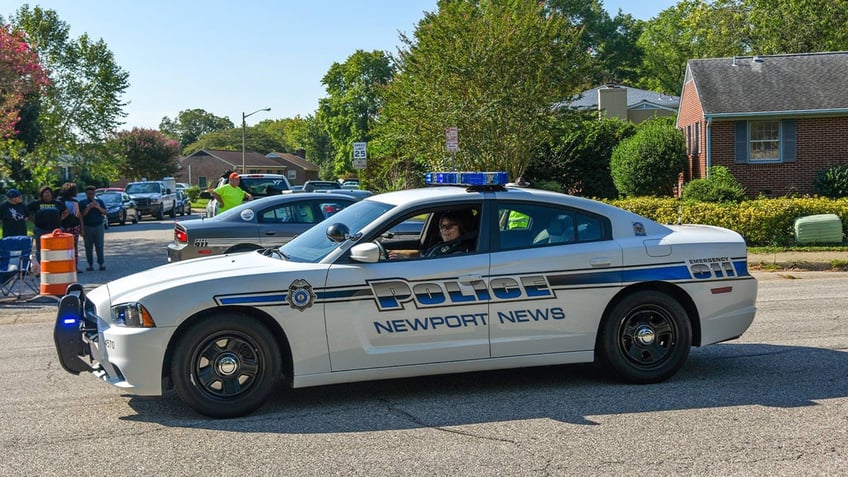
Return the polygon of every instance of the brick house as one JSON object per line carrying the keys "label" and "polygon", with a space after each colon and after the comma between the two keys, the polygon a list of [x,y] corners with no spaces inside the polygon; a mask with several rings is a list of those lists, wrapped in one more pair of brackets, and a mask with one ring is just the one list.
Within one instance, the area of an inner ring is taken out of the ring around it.
{"label": "brick house", "polygon": [[[202,149],[179,159],[180,170],[175,176],[178,182],[185,182],[204,189],[213,184],[226,170],[242,172],[242,151],[215,150]],[[287,165],[278,158],[268,157],[254,151],[246,151],[244,157],[244,166],[248,173],[261,173],[286,174]]]}
{"label": "brick house", "polygon": [[835,165],[848,164],[844,141],[848,134],[848,52],[818,53],[688,60],[677,123],[686,137],[688,161],[686,180],[706,177],[709,166],[726,166],[752,197],[760,195],[775,196],[813,193],[812,182],[817,172]]}
{"label": "brick house", "polygon": [[676,115],[680,101],[679,97],[631,87],[624,86],[614,82],[611,82],[577,94],[575,99],[557,104],[554,108],[566,108],[590,111],[597,110],[599,115],[614,117],[637,124],[655,117]]}
{"label": "brick house", "polygon": [[319,176],[320,166],[305,159],[305,152],[302,148],[293,153],[279,153],[273,152],[266,155],[266,157],[275,158],[282,162],[287,168],[287,179],[291,185],[301,185],[310,180],[318,180]]}

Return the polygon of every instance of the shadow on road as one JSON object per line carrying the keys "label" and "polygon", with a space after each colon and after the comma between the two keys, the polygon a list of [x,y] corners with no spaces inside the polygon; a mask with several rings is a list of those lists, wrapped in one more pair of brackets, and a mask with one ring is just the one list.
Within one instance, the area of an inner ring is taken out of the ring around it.
{"label": "shadow on road", "polygon": [[209,419],[194,413],[171,391],[163,398],[131,398],[128,403],[138,414],[124,419],[157,422],[165,426],[235,431],[298,434],[357,432],[447,427],[492,422],[545,418],[578,425],[595,425],[590,416],[756,405],[774,407],[814,406],[816,400],[847,397],[848,390],[848,353],[817,348],[760,344],[721,344],[694,350],[686,366],[670,381],[651,385],[627,385],[602,377],[593,365],[561,366],[393,380],[281,391],[282,397],[274,399],[250,416],[227,420]]}

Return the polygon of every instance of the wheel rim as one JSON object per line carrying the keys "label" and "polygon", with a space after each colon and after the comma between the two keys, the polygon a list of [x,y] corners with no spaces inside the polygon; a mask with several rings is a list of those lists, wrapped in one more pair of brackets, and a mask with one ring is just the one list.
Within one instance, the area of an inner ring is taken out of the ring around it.
{"label": "wheel rim", "polygon": [[233,333],[225,333],[212,338],[199,347],[193,358],[193,373],[196,378],[196,385],[207,395],[216,399],[226,399],[241,395],[253,387],[259,380],[262,369],[262,360],[257,346],[246,336]]}
{"label": "wheel rim", "polygon": [[619,350],[626,359],[632,364],[642,368],[653,368],[661,365],[669,359],[674,350],[678,340],[678,330],[673,317],[671,313],[663,307],[654,305],[644,305],[633,309],[622,319],[619,326],[618,339]]}

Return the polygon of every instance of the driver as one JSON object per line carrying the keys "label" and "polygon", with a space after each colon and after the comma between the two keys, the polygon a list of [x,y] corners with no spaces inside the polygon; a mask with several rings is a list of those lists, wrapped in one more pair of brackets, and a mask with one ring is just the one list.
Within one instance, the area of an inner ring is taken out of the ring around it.
{"label": "driver", "polygon": [[474,219],[472,210],[450,211],[442,215],[439,221],[439,231],[442,241],[434,245],[422,253],[399,250],[388,250],[389,259],[409,258],[417,254],[421,256],[438,256],[472,252],[475,248],[475,236],[472,225]]}

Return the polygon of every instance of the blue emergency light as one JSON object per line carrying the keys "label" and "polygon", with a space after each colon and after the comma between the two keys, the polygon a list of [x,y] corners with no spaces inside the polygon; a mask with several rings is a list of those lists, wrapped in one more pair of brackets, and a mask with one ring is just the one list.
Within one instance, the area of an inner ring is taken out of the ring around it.
{"label": "blue emergency light", "polygon": [[448,185],[471,186],[504,186],[509,182],[508,173],[501,171],[496,172],[428,172],[425,176],[425,183],[428,185]]}

